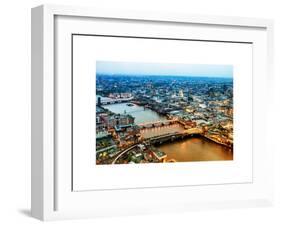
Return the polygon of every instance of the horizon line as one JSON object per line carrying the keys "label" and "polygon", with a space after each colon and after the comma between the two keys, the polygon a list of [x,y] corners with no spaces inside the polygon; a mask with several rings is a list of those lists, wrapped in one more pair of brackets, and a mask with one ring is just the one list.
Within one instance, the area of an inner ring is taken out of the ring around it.
{"label": "horizon line", "polygon": [[170,75],[152,74],[129,74],[117,73],[113,74],[103,73],[96,73],[97,76],[113,76],[111,77],[118,76],[123,76],[140,77],[181,77],[198,78],[229,78],[233,79],[233,76],[217,76],[209,75],[211,76],[205,75],[177,75],[179,74]]}

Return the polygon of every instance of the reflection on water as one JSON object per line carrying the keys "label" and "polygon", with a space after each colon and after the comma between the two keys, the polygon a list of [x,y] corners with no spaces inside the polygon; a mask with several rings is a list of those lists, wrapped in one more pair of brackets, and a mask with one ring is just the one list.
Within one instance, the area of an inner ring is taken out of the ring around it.
{"label": "reflection on water", "polygon": [[223,160],[233,160],[233,153],[223,146],[215,143],[206,139],[202,137],[194,138],[189,138],[185,140],[176,141],[171,143],[165,143],[158,146],[159,149],[167,154],[167,160],[174,159],[178,162],[195,161],[200,161]]}
{"label": "reflection on water", "polygon": [[132,115],[135,119],[135,123],[138,124],[142,123],[151,122],[162,120],[165,120],[166,118],[151,110],[142,106],[135,105],[135,104],[132,106],[128,106],[127,103],[119,103],[121,104],[117,104],[103,105],[103,107],[117,114],[128,114]]}

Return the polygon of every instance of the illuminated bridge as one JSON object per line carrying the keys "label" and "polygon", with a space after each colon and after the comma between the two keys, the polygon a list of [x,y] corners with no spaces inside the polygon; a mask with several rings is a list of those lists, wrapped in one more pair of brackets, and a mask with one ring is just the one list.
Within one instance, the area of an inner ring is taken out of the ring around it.
{"label": "illuminated bridge", "polygon": [[[115,99],[109,98],[102,98],[101,101],[101,105],[105,105],[119,103],[129,102],[129,101],[133,100],[134,97],[129,97],[131,98],[119,98]],[[95,103],[98,104],[98,101]]]}
{"label": "illuminated bridge", "polygon": [[[202,130],[197,128],[194,128],[186,130],[183,132],[178,132],[166,134],[149,138],[144,140],[144,141],[147,145],[160,144],[164,142],[177,140],[178,139],[183,139],[187,137],[191,137],[195,135],[202,135]],[[139,144],[135,144],[124,150],[119,153],[118,154],[114,159],[111,164],[115,164],[120,157],[124,154],[128,152],[134,148]]]}
{"label": "illuminated bridge", "polygon": [[152,137],[146,140],[149,144],[160,144],[169,141],[173,141],[179,139],[183,139],[187,137],[191,137],[197,135],[202,135],[203,133],[204,132],[200,129],[196,128],[192,128],[192,129],[185,130],[184,132],[178,132],[166,134],[158,136]]}
{"label": "illuminated bridge", "polygon": [[178,123],[178,121],[176,120],[164,120],[160,121],[156,121],[143,123],[138,124],[138,125],[141,129],[144,128],[159,127],[167,125],[172,125],[170,124]]}

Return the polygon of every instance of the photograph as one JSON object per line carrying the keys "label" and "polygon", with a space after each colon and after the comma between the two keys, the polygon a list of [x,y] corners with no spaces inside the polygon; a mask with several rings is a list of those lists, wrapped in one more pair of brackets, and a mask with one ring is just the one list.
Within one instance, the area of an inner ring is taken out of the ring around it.
{"label": "photograph", "polygon": [[109,164],[163,163],[178,162],[233,160],[233,65],[185,64],[163,63],[96,61],[96,161],[96,165]]}

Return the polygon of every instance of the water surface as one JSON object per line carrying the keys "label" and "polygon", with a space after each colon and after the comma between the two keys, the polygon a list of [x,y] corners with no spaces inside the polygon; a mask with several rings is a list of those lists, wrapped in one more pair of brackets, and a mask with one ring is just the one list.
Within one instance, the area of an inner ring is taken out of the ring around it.
{"label": "water surface", "polygon": [[138,124],[142,123],[159,121],[166,120],[166,118],[165,117],[160,115],[156,112],[142,106],[139,106],[135,104],[132,106],[128,106],[127,103],[119,103],[117,104],[103,105],[103,107],[117,114],[128,114],[132,115],[135,119],[135,123]]}
{"label": "water surface", "polygon": [[171,159],[175,159],[177,162],[198,161],[224,160],[233,160],[233,152],[229,151],[229,149],[224,146],[218,144],[208,140],[202,137],[198,137],[194,138],[188,138],[184,140],[175,141],[171,143],[165,143],[156,147],[167,154],[167,160]]}

